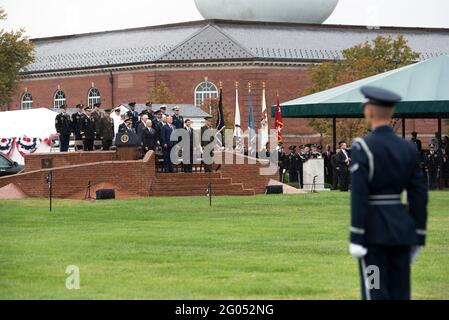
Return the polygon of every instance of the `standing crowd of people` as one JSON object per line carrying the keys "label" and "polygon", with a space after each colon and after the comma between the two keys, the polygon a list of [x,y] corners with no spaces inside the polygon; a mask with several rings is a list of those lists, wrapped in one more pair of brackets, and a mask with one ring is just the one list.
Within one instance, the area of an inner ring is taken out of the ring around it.
{"label": "standing crowd of people", "polygon": [[[350,182],[350,176],[349,169],[351,162],[351,151],[345,141],[340,141],[335,152],[329,144],[324,149],[321,145],[313,144],[302,145],[298,147],[295,145],[289,147],[289,152],[286,152],[282,143],[279,144],[278,153],[279,178],[281,182],[286,182],[288,177],[288,182],[295,185],[296,184],[302,188],[305,186],[303,180],[304,174],[303,167],[304,163],[311,159],[324,159],[324,171],[325,183],[329,185],[332,190],[339,190],[345,192],[349,190]],[[438,189],[440,178],[445,188],[449,188],[449,137],[446,136],[442,138],[436,133],[427,150],[423,149],[421,140],[418,139],[418,133],[413,132],[411,141],[415,144],[418,150],[419,157],[419,161],[429,189],[432,190]]]}
{"label": "standing crowd of people", "polygon": [[349,191],[349,176],[350,154],[350,150],[348,150],[346,142],[341,141],[336,152],[333,151],[330,145],[326,145],[323,151],[322,145],[312,144],[302,145],[298,147],[295,145],[289,147],[289,152],[286,153],[282,143],[279,145],[278,154],[280,182],[286,182],[286,177],[288,172],[288,182],[291,184],[298,184],[299,188],[304,188],[304,173],[303,164],[312,159],[324,159],[324,171],[325,183],[331,186],[333,190]]}
{"label": "standing crowd of people", "polygon": [[449,189],[449,137],[444,135],[443,139],[439,133],[436,133],[426,151],[423,147],[422,141],[418,137],[418,132],[413,132],[411,141],[415,144],[418,151],[418,155],[421,168],[430,190],[436,190],[439,186],[439,181],[442,181],[444,187]]}
{"label": "standing crowd of people", "polygon": [[[60,106],[60,111],[55,120],[55,127],[59,137],[59,144],[60,152],[68,152],[72,133],[76,142],[83,142],[77,149],[85,151],[93,151],[95,148],[94,141],[101,141],[97,148],[108,152],[113,146],[116,133],[135,133],[139,139],[143,155],[150,150],[159,152],[163,157],[163,172],[174,172],[173,164],[170,158],[172,149],[179,143],[170,139],[172,134],[176,129],[183,129],[189,137],[190,161],[184,161],[182,170],[187,173],[192,172],[194,141],[194,132],[191,119],[186,119],[181,115],[179,107],[175,107],[172,114],[167,114],[167,109],[164,105],[154,112],[151,102],[146,104],[146,109],[139,113],[135,110],[136,102],[130,102],[126,113],[122,113],[121,108],[101,110],[101,103],[96,103],[93,108],[78,104],[75,113],[71,115],[67,114],[67,105]],[[205,124],[201,129],[202,136],[207,129],[212,129],[211,118],[205,118]],[[112,112],[121,120],[116,131],[114,120],[111,116]],[[212,166],[204,165],[205,172],[212,172]],[[202,148],[210,142],[202,141]]]}

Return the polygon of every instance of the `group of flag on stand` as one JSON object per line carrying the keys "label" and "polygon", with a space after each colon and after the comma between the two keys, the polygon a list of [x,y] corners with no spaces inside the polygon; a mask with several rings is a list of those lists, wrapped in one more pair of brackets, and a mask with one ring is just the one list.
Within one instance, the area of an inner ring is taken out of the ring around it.
{"label": "group of flag on stand", "polygon": [[[248,107],[249,111],[248,126],[248,155],[252,157],[256,156],[258,151],[266,150],[269,140],[269,130],[268,111],[266,99],[266,86],[263,82],[262,99],[262,104],[260,126],[258,133],[258,142],[259,150],[257,150],[257,137],[253,109],[253,100],[252,96],[251,83],[248,83]],[[237,153],[244,154],[244,138],[243,131],[241,127],[241,119],[239,99],[239,84],[237,81],[235,84],[236,89],[235,100],[235,112],[234,127],[235,149]],[[282,132],[284,126],[281,113],[279,94],[277,92],[277,104],[274,130],[276,130],[278,142],[282,142],[283,137]],[[222,87],[220,83],[217,126],[218,134],[222,135],[222,133],[225,128],[225,124],[223,106],[223,98]],[[222,145],[222,140],[219,141]]]}

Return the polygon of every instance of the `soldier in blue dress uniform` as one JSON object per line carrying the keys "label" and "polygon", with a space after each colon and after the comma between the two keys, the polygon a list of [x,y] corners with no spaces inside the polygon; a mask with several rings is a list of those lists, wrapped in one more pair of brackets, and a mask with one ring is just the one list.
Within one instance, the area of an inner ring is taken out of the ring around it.
{"label": "soldier in blue dress uniform", "polygon": [[132,120],[132,126],[135,131],[137,130],[137,127],[139,123],[139,115],[137,111],[135,111],[136,103],[137,102],[131,102],[128,104],[130,109],[127,113],[127,117]]}
{"label": "soldier in blue dress uniform", "polygon": [[425,245],[426,233],[428,196],[417,154],[417,149],[415,145],[398,137],[389,125],[394,112],[394,105],[401,100],[400,96],[390,91],[375,87],[363,87],[362,92],[368,100],[364,107],[364,114],[373,131],[369,136],[354,140],[352,151],[352,160],[350,168],[352,185],[352,220],[350,230],[350,254],[359,261],[363,300],[407,300],[411,299],[410,273],[411,265],[416,259],[421,248]]}

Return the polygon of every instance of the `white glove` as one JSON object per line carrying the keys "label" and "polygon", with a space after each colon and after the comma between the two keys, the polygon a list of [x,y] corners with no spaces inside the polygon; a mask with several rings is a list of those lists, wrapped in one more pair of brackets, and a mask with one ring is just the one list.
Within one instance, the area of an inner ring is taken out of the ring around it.
{"label": "white glove", "polygon": [[415,246],[411,248],[411,257],[410,255],[411,260],[411,264],[415,263],[417,259],[422,248],[421,246]]}
{"label": "white glove", "polygon": [[349,251],[351,256],[356,259],[360,259],[364,257],[365,257],[368,252],[368,250],[364,247],[360,245],[354,244],[351,243],[350,246]]}

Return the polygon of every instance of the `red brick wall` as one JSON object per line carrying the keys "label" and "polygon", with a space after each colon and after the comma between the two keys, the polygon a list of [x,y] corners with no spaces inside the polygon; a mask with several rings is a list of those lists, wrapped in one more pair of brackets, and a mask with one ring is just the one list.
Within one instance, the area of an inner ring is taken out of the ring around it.
{"label": "red brick wall", "polygon": [[[57,198],[69,198],[76,194],[84,191],[89,181],[94,185],[104,183],[110,184],[121,190],[136,194],[140,196],[148,196],[150,186],[155,177],[155,167],[154,154],[150,151],[142,161],[112,161],[62,167],[53,169],[54,180],[53,187],[53,195]],[[49,170],[39,170],[8,177],[0,178],[0,188],[14,182],[24,193],[31,197],[44,197],[48,196],[48,187],[46,180]]]}
{"label": "red brick wall", "polygon": [[272,179],[278,180],[278,172],[276,167],[274,175],[261,175],[260,169],[264,168],[268,168],[268,166],[257,161],[257,163],[249,163],[249,157],[235,156],[233,158],[240,157],[239,163],[245,163],[243,164],[235,164],[238,162],[236,161],[232,164],[225,164],[224,159],[221,168],[222,177],[227,178],[231,178],[233,183],[241,183],[244,185],[244,189],[251,189],[255,190],[256,194],[265,194],[266,188],[271,178]]}
{"label": "red brick wall", "polygon": [[[107,158],[114,157],[114,152],[108,152],[103,154],[104,161],[99,162],[60,166],[53,168],[53,197],[58,198],[82,198],[89,181],[93,187],[104,184],[112,186],[120,194],[134,194],[140,196],[148,196],[152,185],[157,182],[154,153],[149,151],[142,161],[111,161]],[[243,164],[223,164],[221,168],[222,178],[232,178],[232,183],[242,183],[244,189],[252,189],[257,194],[263,194],[270,179],[277,179],[277,172],[270,176],[261,175],[260,170],[264,165],[260,163],[248,163],[248,158],[244,157]],[[46,157],[35,156],[28,165],[27,172],[18,175],[0,178],[0,188],[12,183],[16,185],[29,197],[48,197],[49,191],[46,181],[50,169],[41,169],[30,171],[32,167],[40,167],[40,159]],[[81,159],[88,161],[102,156],[94,153],[81,155],[76,153],[59,154],[52,154],[55,163],[81,163]],[[185,177],[181,173],[179,177]]]}
{"label": "red brick wall", "polygon": [[25,168],[26,172],[34,171],[42,169],[42,159],[51,159],[53,163],[53,168],[69,166],[93,163],[112,161],[116,160],[116,151],[108,151],[106,152],[93,152],[59,153],[48,153],[25,155]]}
{"label": "red brick wall", "polygon": [[[164,81],[169,87],[174,97],[175,102],[181,104],[194,104],[194,88],[203,81],[205,76],[218,86],[219,82],[223,81],[224,105],[229,111],[233,113],[235,102],[235,81],[240,81],[240,101],[242,116],[242,123],[246,126],[248,113],[247,106],[248,101],[247,86],[248,81],[252,83],[254,114],[256,123],[261,117],[261,104],[262,82],[267,82],[267,101],[268,105],[276,104],[276,93],[278,89],[282,101],[290,100],[298,97],[310,83],[310,80],[306,68],[259,68],[228,68],[206,69],[202,70],[192,69],[123,72],[114,74],[114,104],[127,103],[132,100],[144,104],[149,91],[158,81]],[[53,107],[53,95],[59,87],[66,93],[68,105],[72,107],[79,103],[87,104],[87,95],[92,83],[100,90],[104,107],[112,105],[111,86],[108,73],[97,75],[89,75],[42,79],[33,79],[23,80],[9,107],[12,110],[20,109],[20,99],[26,88],[33,96],[33,107]],[[309,127],[305,126],[303,120],[286,120],[287,125],[293,133],[314,133]]]}
{"label": "red brick wall", "polygon": [[[139,103],[145,103],[149,91],[158,81],[164,81],[168,86],[173,94],[175,103],[184,104],[194,104],[194,88],[204,80],[205,75],[218,86],[219,82],[223,81],[224,107],[233,115],[235,100],[235,81],[240,81],[240,107],[242,114],[242,127],[246,129],[248,120],[248,105],[247,83],[252,82],[254,118],[257,124],[261,117],[261,104],[262,82],[267,82],[267,102],[269,106],[276,104],[276,92],[279,91],[281,101],[286,101],[297,98],[312,83],[305,67],[285,68],[287,67],[231,68],[223,68],[191,69],[168,69],[141,71],[118,72],[114,73],[114,105],[135,101]],[[87,94],[93,83],[100,90],[104,107],[110,106],[112,102],[110,78],[108,73],[76,76],[55,78],[23,80],[9,107],[14,110],[20,108],[20,100],[25,88],[33,94],[34,107],[53,107],[53,96],[59,85],[66,94],[68,105],[72,107],[79,103],[87,104]],[[284,134],[287,145],[318,142],[320,138],[313,138],[314,130],[307,125],[308,121],[303,119],[284,119],[285,125]],[[414,130],[427,134],[433,134],[436,130],[436,121],[418,121],[408,120],[407,131],[409,133]],[[269,126],[273,127],[273,118]],[[445,125],[445,131],[449,128]],[[297,136],[302,134],[303,138]]]}

